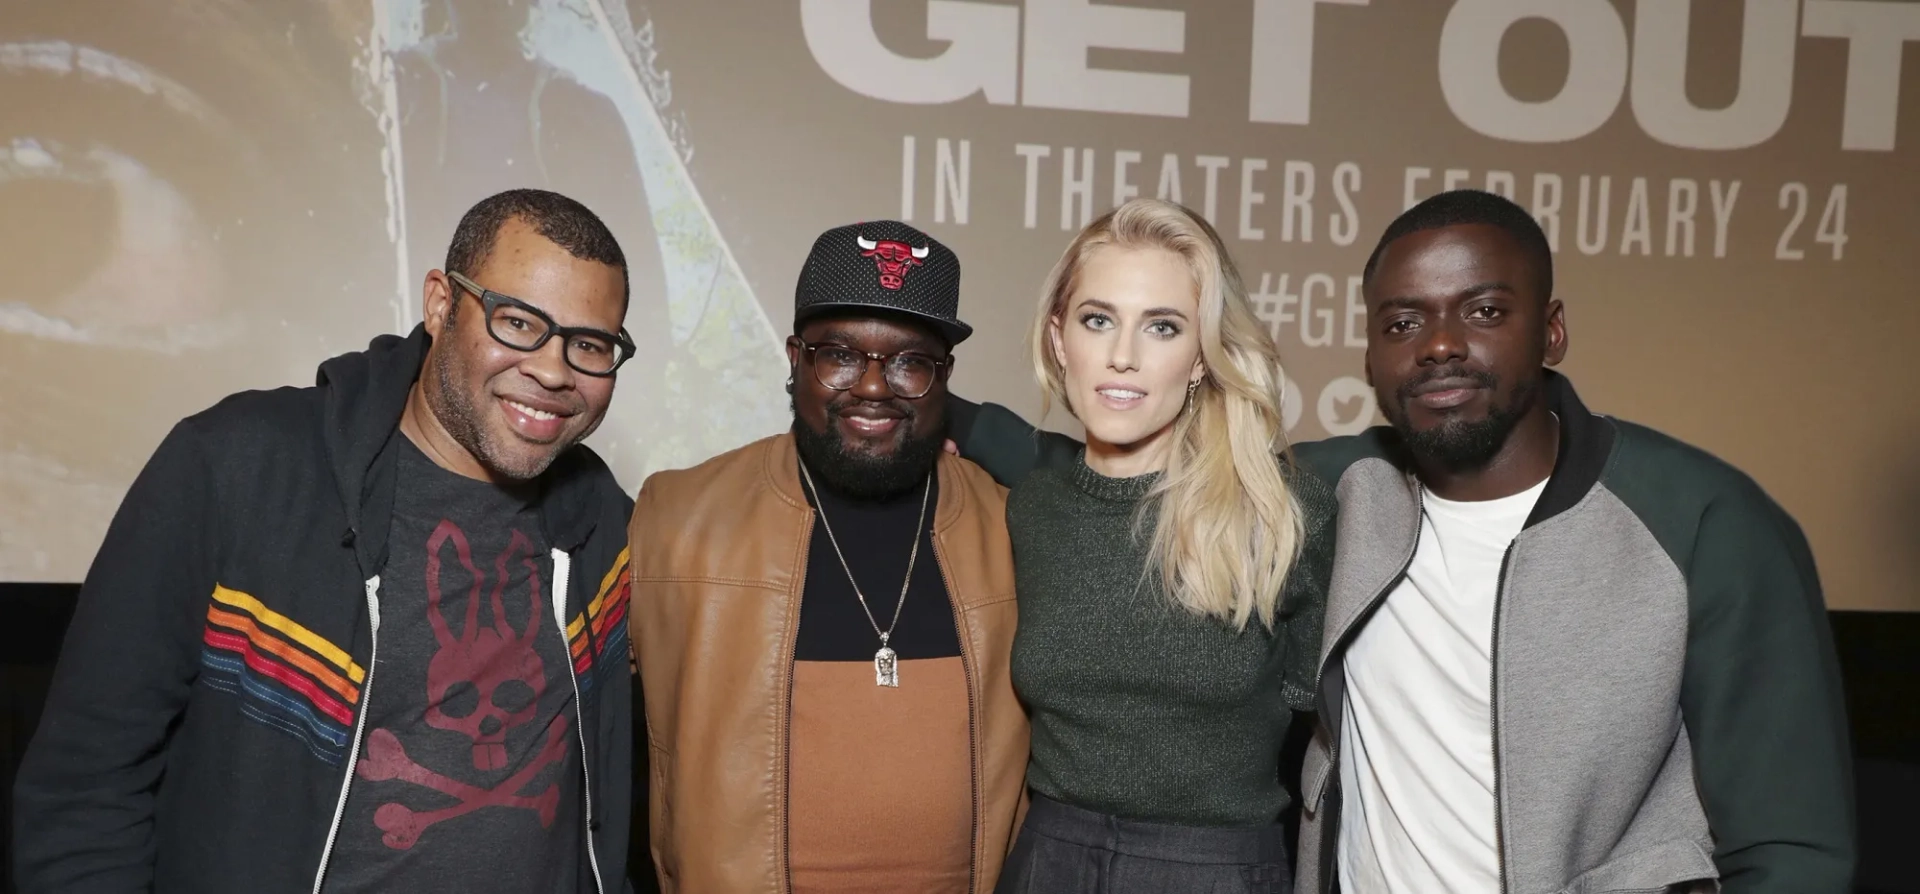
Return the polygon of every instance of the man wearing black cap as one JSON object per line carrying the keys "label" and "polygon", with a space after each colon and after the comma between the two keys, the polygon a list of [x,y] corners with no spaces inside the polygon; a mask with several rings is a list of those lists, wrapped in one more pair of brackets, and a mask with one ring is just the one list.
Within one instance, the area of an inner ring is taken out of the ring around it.
{"label": "man wearing black cap", "polygon": [[1028,726],[1007,676],[1015,613],[1011,554],[1004,522],[1005,490],[971,462],[943,453],[951,348],[972,333],[957,317],[960,265],[951,250],[907,225],[885,220],[830,229],[816,240],[798,279],[794,335],[787,340],[795,421],[791,429],[685,470],[657,473],[642,486],[629,532],[633,561],[631,625],[644,689],[650,756],[650,839],[663,890],[691,892],[914,892],[986,894],[994,885],[1023,808]]}

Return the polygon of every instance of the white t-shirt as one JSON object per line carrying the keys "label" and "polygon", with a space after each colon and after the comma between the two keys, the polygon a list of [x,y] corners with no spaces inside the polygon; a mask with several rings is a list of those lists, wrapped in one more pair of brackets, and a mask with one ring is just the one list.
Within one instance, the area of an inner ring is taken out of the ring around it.
{"label": "white t-shirt", "polygon": [[1481,894],[1498,890],[1499,866],[1496,837],[1490,701],[1493,616],[1498,582],[1506,552],[1546,485],[1544,480],[1525,492],[1492,501],[1456,503],[1425,493],[1421,535],[1406,575],[1353,640],[1344,656],[1347,705],[1341,735],[1340,782],[1344,798],[1337,850],[1343,890],[1360,894]]}

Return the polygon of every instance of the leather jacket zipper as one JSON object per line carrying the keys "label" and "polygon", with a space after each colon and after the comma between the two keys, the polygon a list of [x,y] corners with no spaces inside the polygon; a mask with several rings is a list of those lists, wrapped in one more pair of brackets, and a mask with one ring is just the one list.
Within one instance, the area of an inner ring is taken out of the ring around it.
{"label": "leather jacket zipper", "polygon": [[[791,606],[793,620],[789,625],[791,633],[785,657],[786,665],[786,681],[784,697],[781,774],[782,812],[781,831],[781,865],[783,894],[790,894],[793,889],[791,867],[790,838],[791,743],[793,698],[800,604],[796,599]],[[806,563],[809,559],[812,527],[817,509],[810,507],[802,533],[802,539],[800,584],[803,598]]]}
{"label": "leather jacket zipper", "polygon": [[792,698],[794,683],[793,653],[790,649],[787,661],[787,681],[786,685],[782,766],[783,779],[782,788],[782,811],[787,815],[783,817],[781,850],[782,854],[783,890],[789,894],[793,890],[792,881],[790,847],[791,730]]}
{"label": "leather jacket zipper", "polygon": [[971,782],[972,808],[970,825],[969,878],[968,891],[977,894],[978,870],[980,855],[979,827],[982,812],[980,792],[977,717],[974,693],[974,678],[968,653],[967,629],[957,592],[952,585],[937,538],[929,538],[933,541],[936,564],[947,592],[955,623],[965,687],[967,693],[969,762]]}

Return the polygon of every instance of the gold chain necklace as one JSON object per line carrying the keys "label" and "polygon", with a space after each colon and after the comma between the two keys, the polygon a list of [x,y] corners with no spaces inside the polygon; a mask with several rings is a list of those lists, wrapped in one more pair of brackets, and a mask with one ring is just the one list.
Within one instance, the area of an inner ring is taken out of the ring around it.
{"label": "gold chain necklace", "polygon": [[899,684],[897,656],[888,644],[892,633],[898,622],[910,584],[930,495],[933,471],[929,470],[918,521],[915,526],[906,574],[891,622],[886,630],[881,630],[875,619],[859,586],[853,575],[828,521],[817,490],[806,464],[802,460],[801,469],[823,527],[862,608],[879,639],[880,647],[874,657],[876,685],[897,688]]}

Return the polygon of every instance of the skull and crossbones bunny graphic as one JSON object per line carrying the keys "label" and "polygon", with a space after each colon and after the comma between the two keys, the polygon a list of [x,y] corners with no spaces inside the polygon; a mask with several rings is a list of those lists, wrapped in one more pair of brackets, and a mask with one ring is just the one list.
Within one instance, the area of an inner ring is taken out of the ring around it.
{"label": "skull and crossbones bunny graphic", "polygon": [[[547,683],[543,661],[533,648],[541,617],[541,578],[532,545],[518,530],[496,564],[497,580],[491,596],[493,626],[482,627],[477,616],[486,580],[473,563],[468,542],[459,527],[443,520],[428,541],[426,571],[428,614],[438,647],[428,664],[426,724],[432,728],[460,733],[471,740],[471,764],[476,771],[499,771],[508,765],[507,734],[534,721]],[[455,799],[457,804],[422,812],[395,801],[378,806],[373,818],[388,847],[405,851],[434,825],[489,807],[533,810],[544,828],[552,826],[559,800],[558,783],[550,781],[537,795],[520,794],[527,784],[567,754],[567,717],[563,711],[549,723],[541,750],[520,769],[489,788],[466,783],[421,765],[410,757],[397,736],[388,729],[371,730],[356,775],[371,781],[399,780]],[[467,598],[464,626],[456,637],[442,613],[440,547],[451,542],[472,583]],[[505,612],[503,596],[510,562],[527,563],[530,618],[524,631],[515,632]],[[470,687],[477,698],[471,711],[455,716],[446,710],[449,692]]]}

